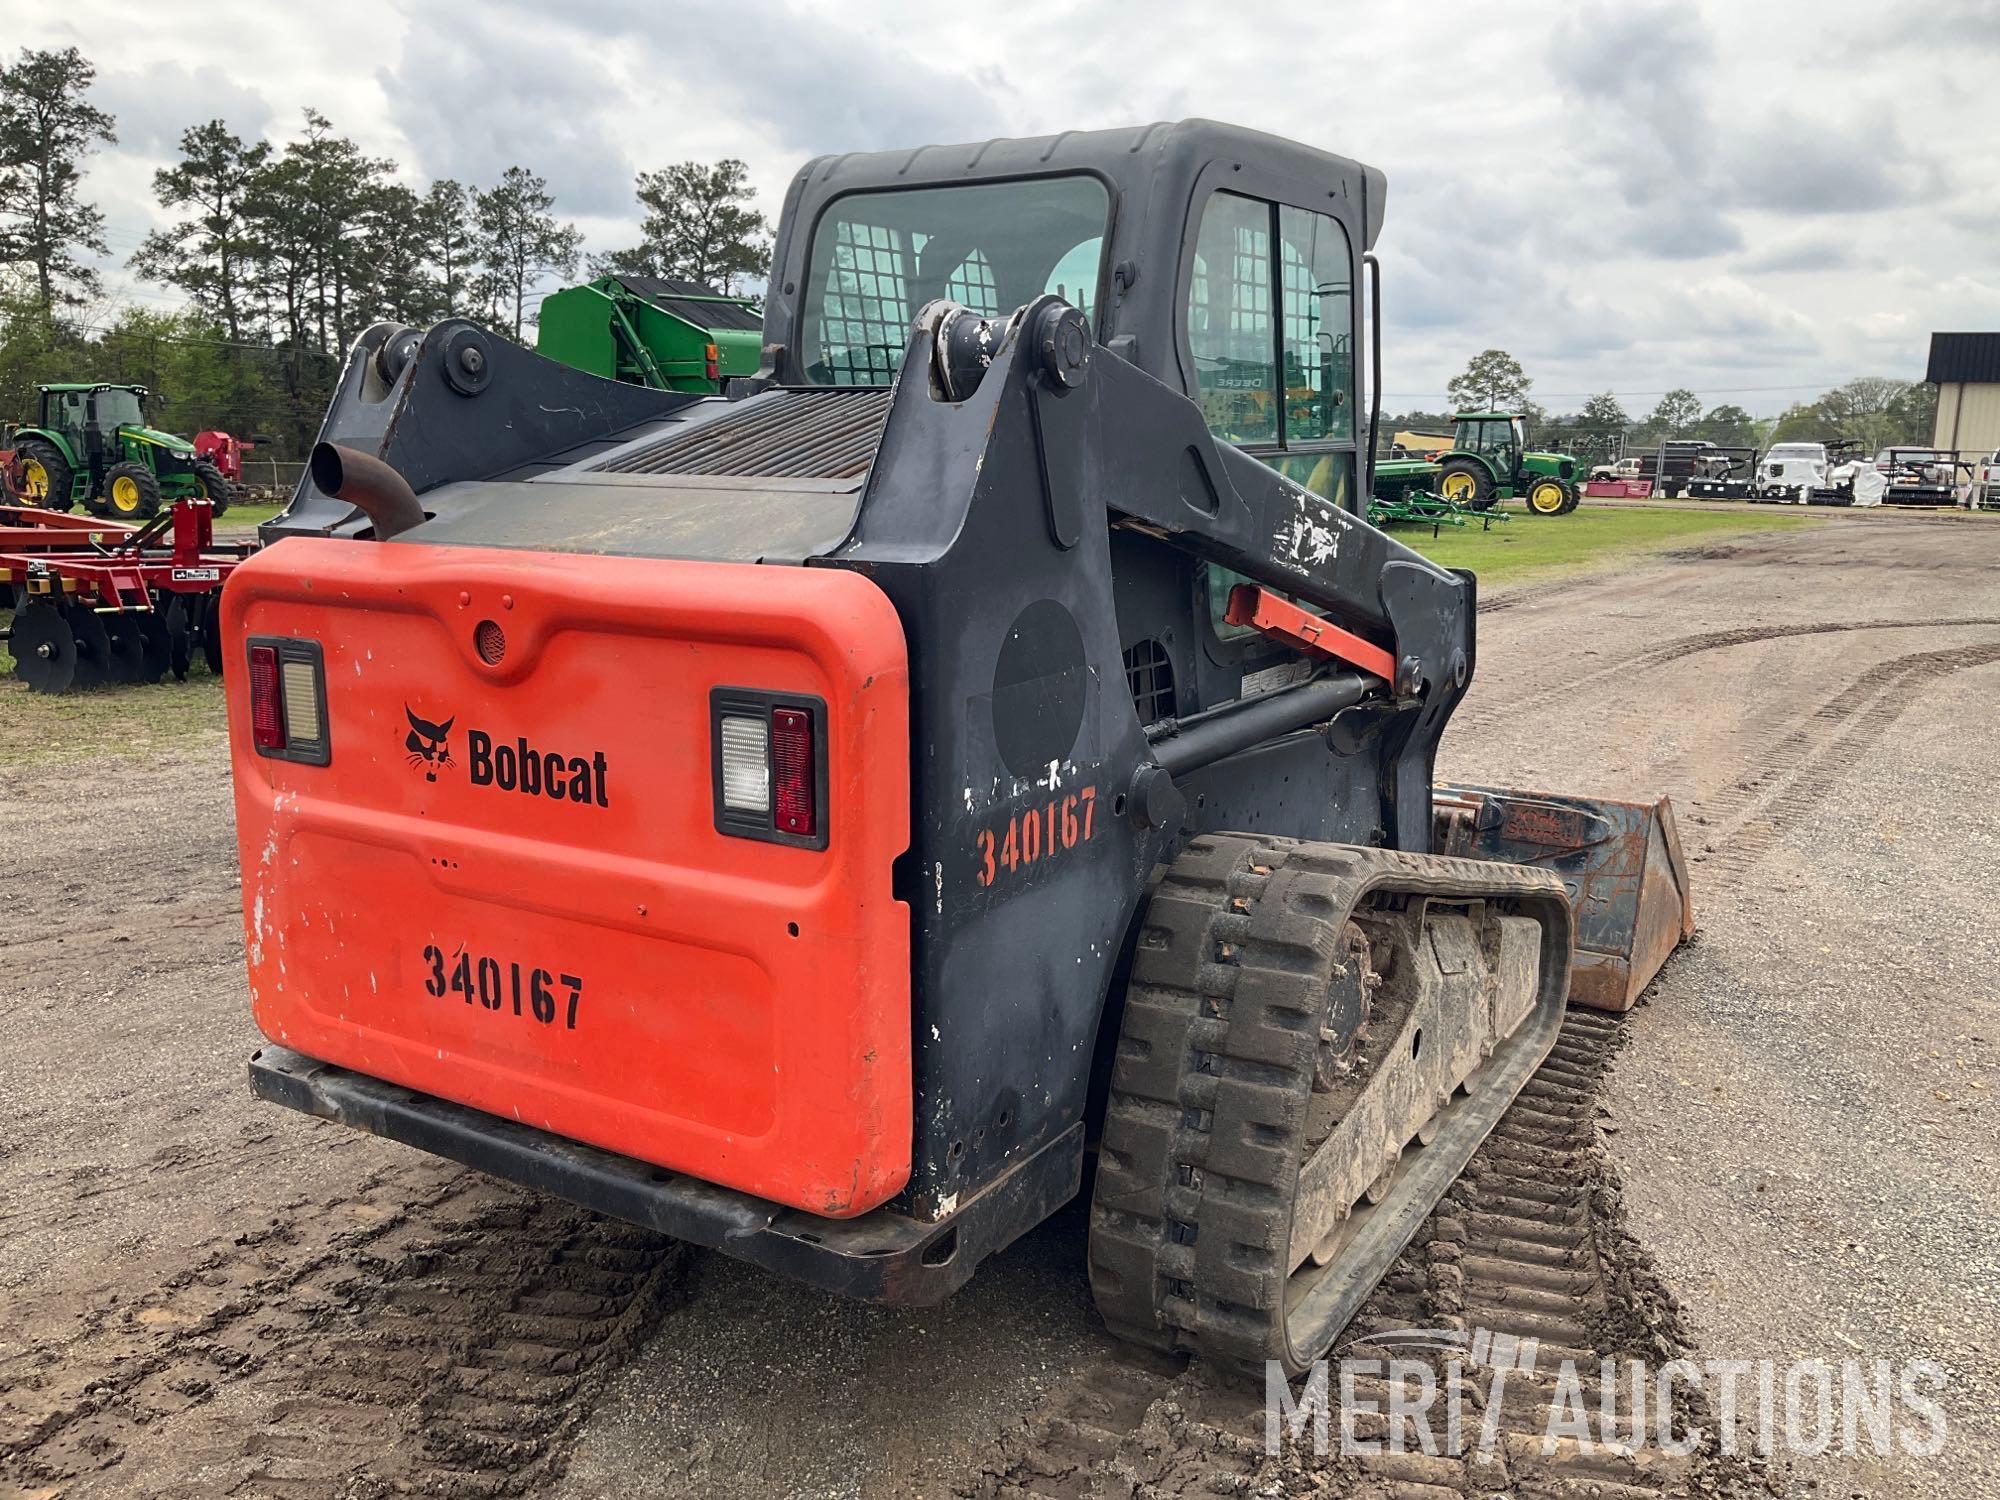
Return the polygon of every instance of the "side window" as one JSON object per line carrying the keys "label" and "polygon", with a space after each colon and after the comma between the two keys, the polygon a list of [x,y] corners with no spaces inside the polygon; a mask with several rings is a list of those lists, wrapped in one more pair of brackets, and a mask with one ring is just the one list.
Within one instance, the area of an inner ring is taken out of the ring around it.
{"label": "side window", "polygon": [[1276,345],[1272,321],[1271,205],[1234,194],[1214,193],[1205,205],[1197,237],[1195,263],[1189,294],[1188,333],[1205,420],[1211,431],[1226,441],[1241,445],[1276,443],[1280,436],[1277,394]]}
{"label": "side window", "polygon": [[1332,450],[1291,452],[1267,457],[1265,461],[1294,482],[1345,509],[1351,508],[1354,462],[1352,451]]}
{"label": "side window", "polygon": [[1352,321],[1351,250],[1344,227],[1335,218],[1283,205],[1279,211],[1283,290],[1283,349],[1286,402],[1286,444],[1352,440],[1354,436],[1354,358]]}

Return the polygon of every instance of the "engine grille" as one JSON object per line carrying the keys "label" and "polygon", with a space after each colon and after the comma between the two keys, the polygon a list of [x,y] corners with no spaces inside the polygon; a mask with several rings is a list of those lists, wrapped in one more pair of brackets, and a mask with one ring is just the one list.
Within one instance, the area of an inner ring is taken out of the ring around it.
{"label": "engine grille", "polygon": [[755,400],[721,418],[614,455],[592,467],[592,472],[832,479],[853,478],[866,472],[878,447],[893,392],[887,388],[787,389]]}

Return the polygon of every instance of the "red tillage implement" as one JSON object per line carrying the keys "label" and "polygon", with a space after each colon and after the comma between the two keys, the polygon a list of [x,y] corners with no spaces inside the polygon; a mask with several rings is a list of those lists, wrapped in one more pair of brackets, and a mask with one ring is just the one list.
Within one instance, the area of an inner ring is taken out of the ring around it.
{"label": "red tillage implement", "polygon": [[232,570],[256,549],[254,541],[216,543],[209,502],[183,499],[145,525],[137,526],[28,507],[0,505],[0,579],[14,613],[5,632],[17,675],[32,691],[54,693],[105,682],[156,682],[169,671],[182,681],[198,653],[218,675],[221,670],[218,603],[221,589]]}

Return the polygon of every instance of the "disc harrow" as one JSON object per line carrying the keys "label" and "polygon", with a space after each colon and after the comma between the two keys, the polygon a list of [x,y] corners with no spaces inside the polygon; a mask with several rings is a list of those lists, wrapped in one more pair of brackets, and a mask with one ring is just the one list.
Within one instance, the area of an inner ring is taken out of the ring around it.
{"label": "disc harrow", "polygon": [[219,675],[224,661],[219,636],[219,591],[236,565],[256,550],[256,542],[216,542],[211,504],[202,500],[183,500],[142,526],[96,520],[33,507],[0,505],[0,606],[12,605],[11,621],[0,634],[9,644],[15,676],[32,692],[53,694],[108,684],[156,683],[169,673],[183,682],[197,656]]}

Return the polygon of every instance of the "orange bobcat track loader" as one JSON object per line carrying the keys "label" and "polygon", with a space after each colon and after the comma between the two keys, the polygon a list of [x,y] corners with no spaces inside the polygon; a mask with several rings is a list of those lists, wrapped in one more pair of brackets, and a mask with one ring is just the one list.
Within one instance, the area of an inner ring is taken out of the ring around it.
{"label": "orange bobcat track loader", "polygon": [[1383,176],[1346,160],[1242,129],[1198,122],[811,162],[789,188],[766,309],[763,370],[710,397],[617,385],[559,366],[463,323],[371,329],[352,353],[306,481],[225,593],[232,730],[259,1094],[859,1297],[930,1303],[1081,1191],[1094,1154],[1089,1275],[1107,1323],[1130,1339],[1296,1370],[1325,1349],[1548,1051],[1568,998],[1622,1009],[1690,925],[1673,827],[1661,808],[1433,786],[1433,755],[1475,668],[1475,586],[1370,528],[1357,384],[1363,255],[1382,223]]}

